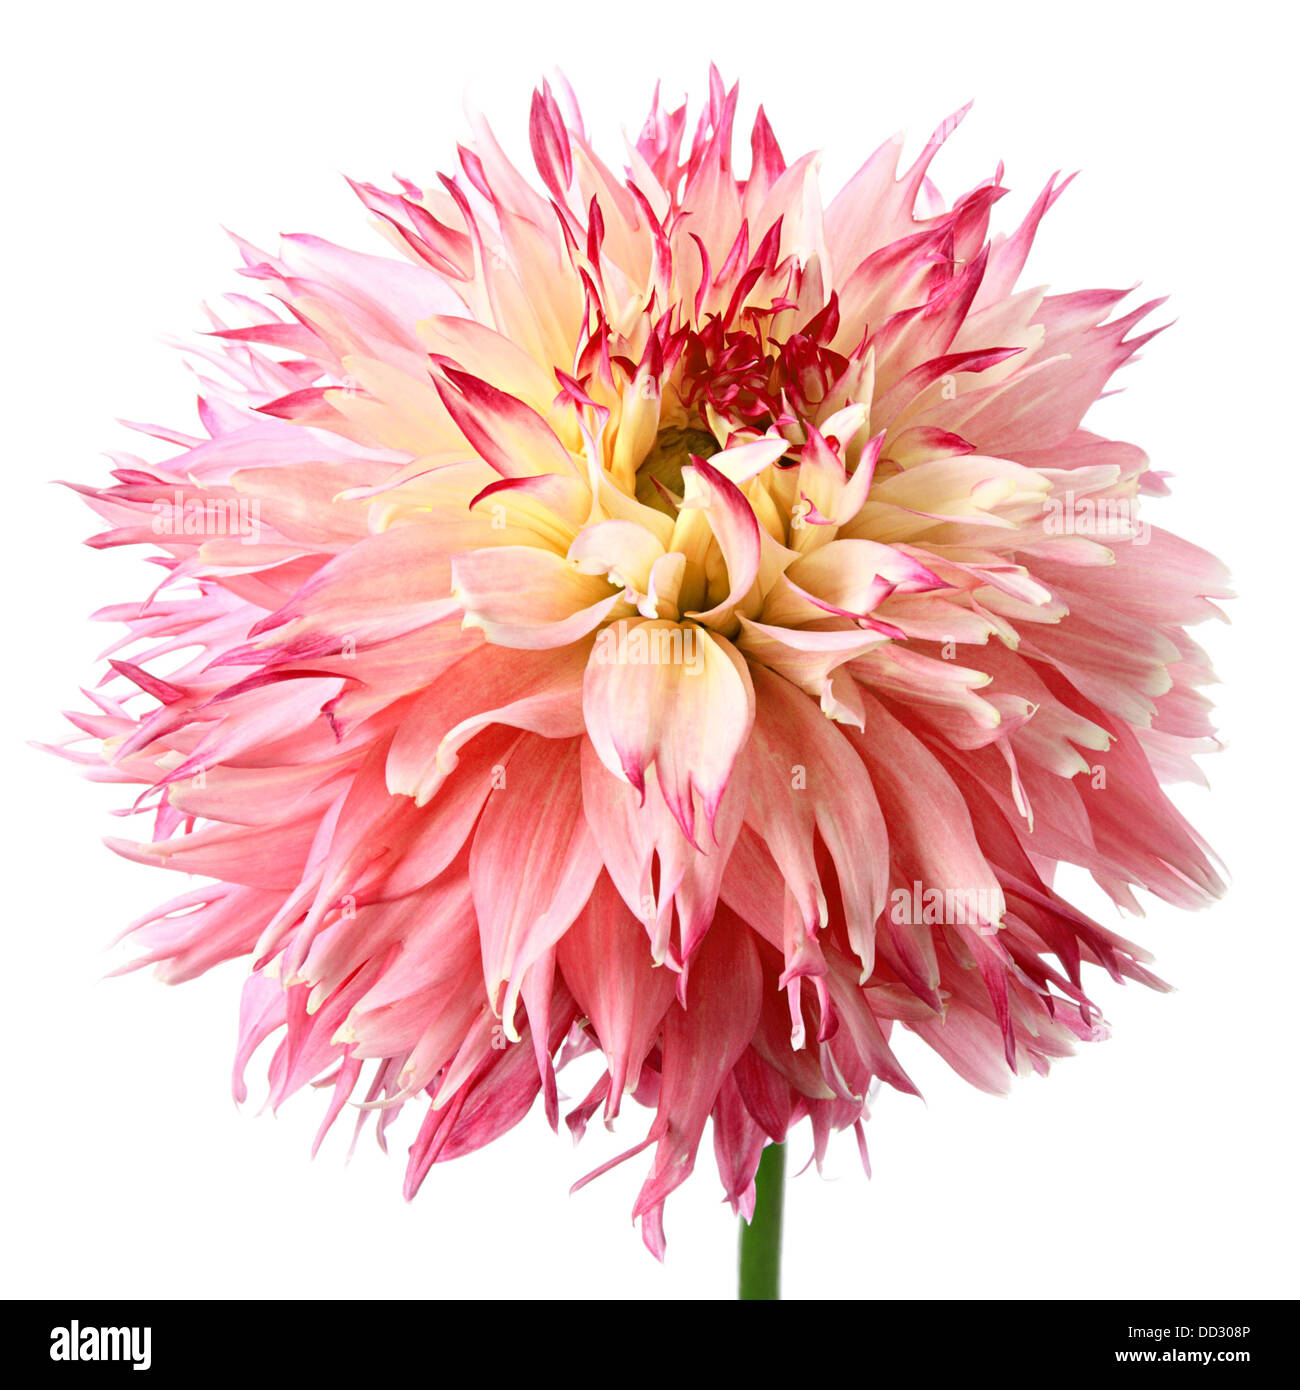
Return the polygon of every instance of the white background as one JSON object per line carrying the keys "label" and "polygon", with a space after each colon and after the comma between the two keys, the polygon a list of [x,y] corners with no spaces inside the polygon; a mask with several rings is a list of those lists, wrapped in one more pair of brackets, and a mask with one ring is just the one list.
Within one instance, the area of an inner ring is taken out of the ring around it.
{"label": "white background", "polygon": [[668,1203],[668,1264],[657,1266],[628,1220],[645,1156],[570,1198],[568,1184],[641,1133],[642,1116],[575,1152],[535,1112],[502,1142],[436,1170],[412,1206],[399,1195],[409,1120],[385,1160],[368,1137],[348,1167],[342,1126],[309,1162],[320,1100],[301,1094],[276,1118],[235,1111],[227,1089],[241,964],[172,990],[143,975],[103,982],[115,930],[178,886],[99,847],[120,797],[22,743],[55,738],[108,633],[84,621],[91,608],[142,594],[152,580],[140,554],[81,549],[95,519],[49,479],[103,479],[102,449],[132,446],[114,416],[192,423],[193,390],[181,360],[159,339],[203,327],[197,302],[240,286],[222,223],[265,245],[281,231],[307,230],[379,250],[340,173],[383,181],[394,170],[423,181],[452,166],[467,91],[513,150],[524,150],[530,88],[555,64],[571,76],[598,144],[618,164],[621,126],[638,130],[657,76],[669,98],[703,91],[709,58],[741,84],[744,115],[763,101],[788,156],[818,146],[833,189],[876,144],[905,127],[913,145],[970,96],[977,106],[933,171],[950,197],[1005,162],[1012,194],[997,210],[1010,226],[1054,169],[1084,171],[1045,224],[1028,280],[1062,289],[1142,283],[1179,319],[1121,378],[1128,390],[1091,417],[1100,429],[1140,442],[1175,479],[1175,497],[1147,514],[1224,555],[1239,582],[1232,624],[1201,630],[1219,664],[1225,752],[1209,762],[1213,790],[1178,797],[1230,865],[1235,886],[1215,910],[1185,917],[1154,903],[1145,922],[1115,924],[1154,949],[1174,996],[1094,982],[1115,1036],[997,1101],[969,1090],[919,1047],[902,1047],[928,1101],[885,1094],[868,1129],[876,1176],[867,1183],[845,1135],[827,1167],[790,1183],[785,1286],[790,1297],[1295,1296],[1296,1008],[1296,460],[1294,19],[1280,6],[760,3],[478,5],[261,3],[24,6],[7,17],[3,247],[5,319],[4,1005],[7,1086],[3,1112],[4,1292],[18,1296],[730,1297],[735,1225],[719,1194],[707,1137],[696,1177]]}

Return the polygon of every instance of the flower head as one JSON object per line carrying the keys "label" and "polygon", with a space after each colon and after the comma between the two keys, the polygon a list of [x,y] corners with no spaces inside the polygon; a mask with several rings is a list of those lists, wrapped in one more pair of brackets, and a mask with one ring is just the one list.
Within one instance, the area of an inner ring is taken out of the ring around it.
{"label": "flower head", "polygon": [[651,1249],[663,1251],[663,1201],[690,1173],[709,1118],[726,1196],[744,1212],[763,1146],[808,1119],[818,1160],[834,1130],[860,1126],[874,1085],[915,1089],[889,1044],[896,1027],[915,1032],[972,1084],[991,1091],[1104,1033],[1083,988],[1083,965],[1153,985],[1144,954],[1053,891],[1056,864],[1081,865],[1124,908],[1137,888],[1194,907],[1221,891],[1203,845],[1160,790],[1210,745],[1204,655],[1186,632],[1226,591],[1218,562],[1139,516],[1138,498],[1167,490],[1141,451],[1083,428],[1084,413],[1144,341],[1151,303],[1112,318],[1123,292],[1016,289],[1038,223],[1066,186],[1052,180],[1016,229],[989,237],[1002,170],[945,207],[926,174],[956,115],[905,170],[891,140],[824,206],[812,155],[787,162],[760,108],[743,179],[732,162],[736,98],[714,74],[697,126],[656,104],[620,176],[594,152],[568,91],[536,93],[529,126],[536,180],[511,166],[485,123],[434,187],[353,185],[393,251],[367,255],[296,234],[274,256],[240,244],[256,297],[231,296],[245,326],[213,325],[197,437],[147,429],[172,448],[162,463],[120,458],[111,487],[79,489],[110,526],[92,545],[155,544],[162,577],[149,597],[100,612],[128,627],[80,728],[99,747],[69,751],[101,779],[141,785],[152,837],[112,843],[125,857],[207,879],[133,927],[146,961],[177,982],[231,957],[248,957],[235,1087],[253,1050],[275,1033],[271,1101],[325,1079],[328,1129],[349,1101],[383,1133],[407,1101],[422,1111],[405,1185],[518,1123],[539,1094],[558,1124],[557,1065],[598,1050],[601,1079],[566,1115],[577,1135],[597,1112],[613,1122],[628,1092],[655,1112],[636,1151],[655,1149],[636,1209]]}

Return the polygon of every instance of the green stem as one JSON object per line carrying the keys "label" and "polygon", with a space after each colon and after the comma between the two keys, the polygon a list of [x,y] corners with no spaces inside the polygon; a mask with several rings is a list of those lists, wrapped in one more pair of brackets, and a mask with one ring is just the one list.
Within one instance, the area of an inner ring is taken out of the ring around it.
{"label": "green stem", "polygon": [[740,1226],[739,1253],[739,1300],[744,1301],[776,1301],[780,1299],[780,1269],[785,1163],[785,1144],[770,1144],[764,1149],[755,1180],[755,1202],[752,1222]]}

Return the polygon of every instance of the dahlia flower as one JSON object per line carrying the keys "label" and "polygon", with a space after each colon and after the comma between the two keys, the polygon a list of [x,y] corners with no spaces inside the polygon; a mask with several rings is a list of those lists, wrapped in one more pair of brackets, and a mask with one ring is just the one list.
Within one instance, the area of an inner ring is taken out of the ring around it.
{"label": "dahlia flower", "polygon": [[160,579],[148,596],[98,612],[126,628],[68,754],[100,780],[136,785],[152,833],[109,843],[126,858],[200,879],[129,929],[164,981],[186,981],[227,958],[246,957],[234,1092],[253,1052],[272,1035],[271,1103],[313,1083],[328,1095],[322,1135],[347,1107],[383,1136],[408,1102],[420,1111],[404,1184],[413,1195],[434,1165],[488,1144],[541,1103],[553,1128],[562,1114],[557,1069],[599,1053],[599,1080],[564,1110],[569,1129],[619,1121],[628,1095],[652,1112],[623,1158],[653,1149],[633,1216],[662,1256],[664,1200],[691,1174],[708,1120],[724,1195],[749,1217],[762,1153],[806,1121],[818,1163],[835,1131],[862,1128],[875,1087],[916,1090],[891,1046],[899,1029],[916,1034],[972,1085],[995,1093],[1106,1030],[1084,990],[1084,965],[1159,988],[1143,952],[1057,894],[1056,865],[1082,866],[1121,909],[1138,910],[1134,888],[1194,908],[1222,891],[1205,848],[1160,785],[1199,776],[1192,756],[1211,747],[1205,654],[1186,633],[1227,592],[1218,562],[1139,516],[1139,499],[1168,490],[1141,450],[1084,428],[1085,412],[1145,341],[1153,301],[1113,317],[1125,291],[1017,288],[1036,228],[1069,181],[1050,180],[1017,227],[989,235],[1003,169],[946,205],[926,174],[960,112],[900,171],[901,140],[888,141],[824,204],[812,154],[787,161],[760,107],[743,178],[732,154],[737,95],[714,74],[697,124],[655,103],[619,174],[593,148],[567,87],[534,94],[529,130],[535,177],[512,166],[485,122],[434,186],[352,184],[389,247],[380,255],[291,234],[274,254],[238,241],[248,281],[201,347],[200,435],[141,425],[163,461],[118,456],[111,486],[78,488],[109,526],[89,544],[155,546]]}

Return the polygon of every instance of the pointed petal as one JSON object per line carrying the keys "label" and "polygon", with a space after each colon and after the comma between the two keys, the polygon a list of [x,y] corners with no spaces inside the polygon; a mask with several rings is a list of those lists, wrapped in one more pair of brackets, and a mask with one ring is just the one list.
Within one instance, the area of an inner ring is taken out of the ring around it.
{"label": "pointed petal", "polygon": [[505,767],[504,784],[494,788],[474,834],[469,863],[474,902],[482,940],[483,965],[489,1000],[498,1009],[508,1036],[514,1036],[514,1006],[524,972],[565,932],[587,901],[601,868],[599,855],[583,816],[577,740],[554,740],[525,736]]}
{"label": "pointed petal", "polygon": [[666,620],[652,620],[637,624],[621,622],[600,633],[584,679],[584,713],[589,735],[604,765],[644,794],[646,769],[655,766],[664,798],[686,837],[698,846],[697,795],[711,830],[737,754],[747,738],[754,716],[754,695],[745,663],[728,641],[697,626],[684,627]]}
{"label": "pointed petal", "polygon": [[674,999],[675,975],[664,966],[654,966],[644,926],[629,911],[608,875],[601,875],[585,908],[559,942],[557,961],[576,1002],[589,1019],[608,1062],[610,1079],[605,1111],[606,1119],[616,1117],[624,1091],[637,1088],[643,1062],[658,1037],[664,1015]]}

